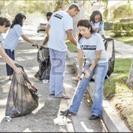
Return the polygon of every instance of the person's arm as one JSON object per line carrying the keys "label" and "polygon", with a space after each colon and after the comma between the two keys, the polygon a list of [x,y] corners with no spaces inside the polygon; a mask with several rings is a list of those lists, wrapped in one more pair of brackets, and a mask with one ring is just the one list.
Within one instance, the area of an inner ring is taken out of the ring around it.
{"label": "person's arm", "polygon": [[42,45],[46,45],[46,44],[48,41],[48,36],[46,36],[44,40]]}
{"label": "person's arm", "polygon": [[89,77],[89,76],[93,71],[97,65],[98,61],[100,60],[102,51],[105,49],[104,46],[104,45],[101,35],[97,34],[96,33],[97,39],[96,50],[95,54],[95,58],[92,62],[91,65],[87,71],[86,69],[85,76],[88,77]]}
{"label": "person's arm", "polygon": [[49,37],[50,24],[48,24],[46,28],[46,32],[48,39]]}
{"label": "person's arm", "polygon": [[49,33],[50,25],[48,23],[45,29],[46,31],[46,36],[44,40],[42,45],[45,45],[48,41],[49,37]]}
{"label": "person's arm", "polygon": [[100,59],[102,51],[105,49],[102,37],[98,34],[97,35],[97,42],[96,47],[95,58],[92,63],[90,67],[90,71],[93,71],[97,64]]}
{"label": "person's arm", "polygon": [[79,80],[82,72],[83,70],[83,65],[84,61],[83,56],[83,51],[78,48],[77,57],[77,59],[78,63],[77,61],[78,65],[77,76],[74,78],[77,80]]}
{"label": "person's arm", "polygon": [[50,25],[48,24],[45,30],[46,30],[46,36],[44,40],[42,45],[37,45],[37,47],[44,47],[44,46],[48,41],[49,37],[49,33]]}
{"label": "person's arm", "polygon": [[85,76],[87,79],[95,68],[100,58],[101,54],[101,50],[97,51],[96,52],[96,57],[92,62],[91,67],[90,65],[89,69],[84,71],[85,72]]}
{"label": "person's arm", "polygon": [[23,39],[31,44],[34,44],[33,41],[30,40],[26,35],[22,34],[21,36]]}
{"label": "person's arm", "polygon": [[80,74],[82,70],[84,60],[83,57],[83,51],[79,49],[78,50],[77,56],[79,67],[78,73]]}
{"label": "person's arm", "polygon": [[96,53],[96,57],[92,62],[91,66],[89,67],[89,71],[92,72],[96,66],[98,62],[100,59],[102,50],[97,50]]}
{"label": "person's arm", "polygon": [[66,31],[68,40],[69,40],[75,45],[77,45],[77,42],[73,35],[72,30],[68,30]]}
{"label": "person's arm", "polygon": [[100,29],[99,32],[103,37],[104,35],[104,23],[103,21],[100,25]]}
{"label": "person's arm", "polygon": [[14,25],[13,29],[16,33],[18,37],[22,37],[23,39],[24,40],[30,43],[30,44],[34,44],[22,31],[22,26],[15,24],[17,25]]}
{"label": "person's arm", "polygon": [[16,66],[13,60],[5,53],[4,49],[0,46],[0,54],[5,62],[13,68],[13,69],[16,73],[20,73],[22,70],[16,67]]}

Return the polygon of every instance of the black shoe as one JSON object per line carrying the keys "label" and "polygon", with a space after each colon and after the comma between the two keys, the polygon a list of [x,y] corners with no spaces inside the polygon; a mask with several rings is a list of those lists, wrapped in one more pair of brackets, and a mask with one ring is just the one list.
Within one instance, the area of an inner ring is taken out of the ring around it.
{"label": "black shoe", "polygon": [[60,111],[61,115],[65,116],[68,117],[66,116],[76,115],[76,113],[70,112],[68,109],[64,111]]}
{"label": "black shoe", "polygon": [[91,78],[90,81],[93,82],[96,80],[93,78]]}
{"label": "black shoe", "polygon": [[54,93],[52,93],[48,95],[52,96],[56,96],[55,95]]}
{"label": "black shoe", "polygon": [[100,116],[92,115],[89,117],[89,120],[95,120],[100,119]]}

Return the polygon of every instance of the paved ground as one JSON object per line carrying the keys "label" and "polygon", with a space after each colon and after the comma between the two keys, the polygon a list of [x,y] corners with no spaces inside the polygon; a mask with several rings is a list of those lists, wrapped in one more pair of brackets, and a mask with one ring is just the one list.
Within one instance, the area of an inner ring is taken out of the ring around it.
{"label": "paved ground", "polygon": [[115,40],[115,48],[116,54],[116,58],[133,58],[133,46],[128,45],[122,42],[118,41]]}

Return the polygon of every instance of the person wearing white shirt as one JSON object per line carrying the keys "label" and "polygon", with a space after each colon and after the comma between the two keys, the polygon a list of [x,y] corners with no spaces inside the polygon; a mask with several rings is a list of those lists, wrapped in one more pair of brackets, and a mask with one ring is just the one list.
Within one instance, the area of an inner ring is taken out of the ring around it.
{"label": "person wearing white shirt", "polygon": [[[91,23],[88,20],[84,19],[86,20],[81,20],[78,22],[79,36],[79,42],[77,47],[78,49],[79,58],[81,73],[85,75],[81,78],[81,80],[74,94],[74,99],[73,97],[72,103],[68,109],[60,112],[64,115],[76,115],[79,109],[81,102],[82,99],[84,95],[85,90],[86,90],[93,75],[95,75],[95,88],[93,102],[91,112],[90,120],[99,119],[102,115],[102,108],[103,94],[104,82],[105,78],[108,68],[108,58],[107,54],[105,50],[104,44],[101,36],[93,31]],[[85,56],[85,62],[83,66],[83,60]]]}
{"label": "person wearing white shirt", "polygon": [[63,84],[65,64],[66,53],[67,51],[67,47],[65,43],[65,40],[68,38],[73,44],[77,45],[77,42],[72,33],[73,27],[73,21],[72,17],[76,16],[80,10],[78,5],[76,4],[71,4],[66,12],[61,10],[53,13],[52,17],[50,18],[49,23],[47,29],[48,37],[49,35],[48,47],[50,51],[51,70],[50,73],[50,82],[49,89],[50,95],[54,95],[57,98],[62,98],[67,99],[68,97],[63,94],[63,88],[64,90]]}
{"label": "person wearing white shirt", "polygon": [[92,25],[93,30],[98,33],[102,35],[103,37],[104,35],[104,22],[103,21],[101,12],[97,10],[93,11],[90,17],[90,21]]}

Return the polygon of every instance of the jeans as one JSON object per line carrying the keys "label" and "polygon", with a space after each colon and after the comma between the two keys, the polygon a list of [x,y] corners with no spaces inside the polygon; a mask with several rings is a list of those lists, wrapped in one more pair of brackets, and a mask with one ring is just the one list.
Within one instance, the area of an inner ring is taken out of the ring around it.
{"label": "jeans", "polygon": [[50,77],[49,86],[49,90],[50,94],[54,94],[56,96],[62,96],[63,94],[63,88],[64,90],[63,84],[64,76],[65,66],[66,52],[63,52],[52,49],[48,49],[50,50],[50,58],[51,64]]}
{"label": "jeans", "polygon": [[[12,51],[9,49],[5,49],[6,54],[12,59],[15,60],[15,57],[14,50]],[[6,69],[8,77],[9,76],[13,74],[13,70],[7,63],[6,65]]]}
{"label": "jeans", "polygon": [[102,64],[98,64],[95,69],[90,75],[92,75],[87,78],[83,79],[82,79],[77,87],[79,87],[76,90],[72,103],[69,109],[70,112],[77,113],[82,99],[85,91],[87,88],[90,80],[95,73],[95,90],[94,94],[92,107],[91,112],[92,115],[101,116],[102,114],[102,108],[103,94],[104,82],[108,67],[108,63],[100,63]]}

